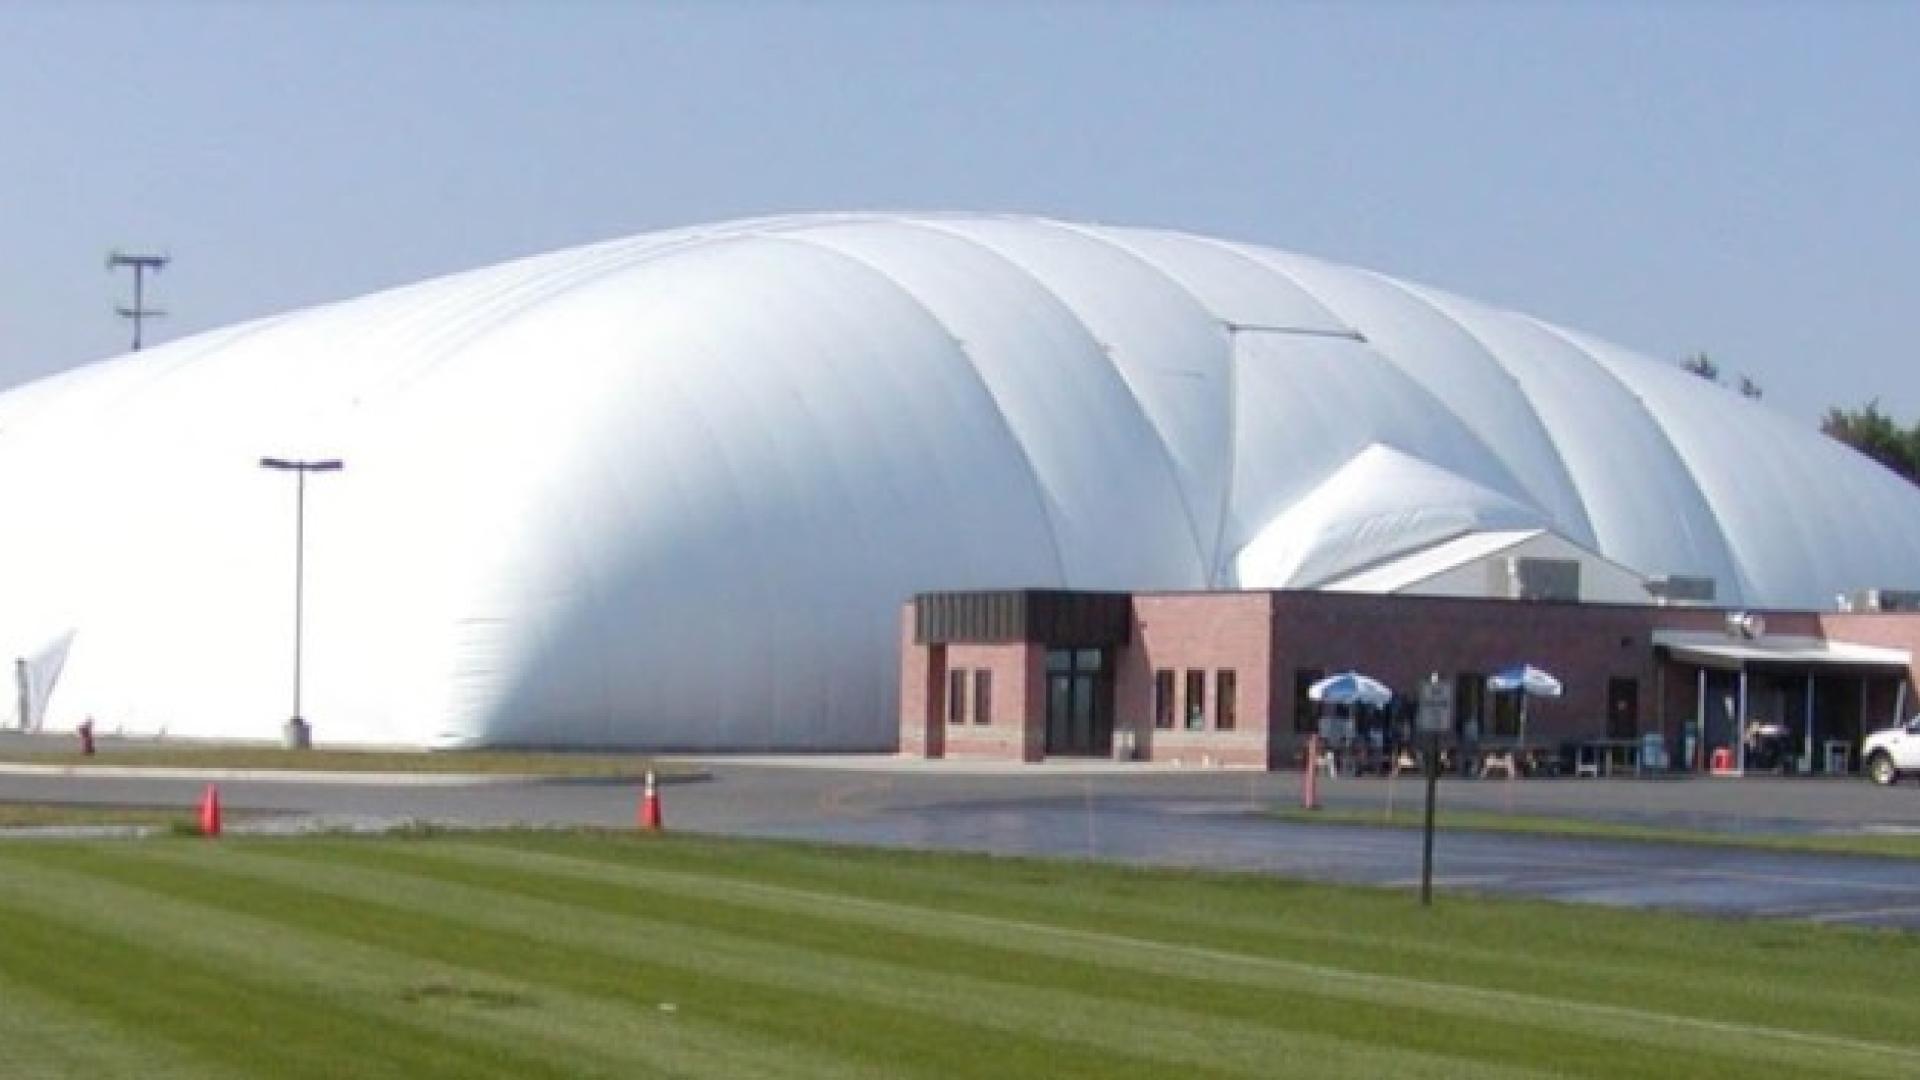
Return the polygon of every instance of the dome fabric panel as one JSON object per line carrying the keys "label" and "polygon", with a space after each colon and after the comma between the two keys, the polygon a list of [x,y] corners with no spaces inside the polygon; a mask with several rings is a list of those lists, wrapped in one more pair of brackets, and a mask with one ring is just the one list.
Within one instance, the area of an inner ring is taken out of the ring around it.
{"label": "dome fabric panel", "polygon": [[1644,575],[1708,575],[1726,604],[1816,607],[1853,588],[1910,586],[1920,559],[1920,494],[1875,464],[1767,409],[1659,361],[1424,286],[1242,243],[1174,233],[993,215],[876,213],[770,217],[660,232],[549,253],[214,331],[0,393],[0,492],[27,522],[0,535],[0,644],[27,658],[65,640],[65,663],[35,722],[62,731],[91,716],[102,731],[274,739],[290,705],[294,482],[257,466],[260,456],[343,457],[347,468],[306,483],[305,710],[321,743],[815,749],[887,749],[896,737],[898,603],[918,590],[1026,587],[1118,589],[1314,586],[1453,536],[1489,529],[1548,529]]}
{"label": "dome fabric panel", "polygon": [[[1673,574],[1708,577],[1725,584],[1737,581],[1733,561],[1704,498],[1667,438],[1630,389],[1562,336],[1526,319],[1434,290],[1408,287],[1484,343],[1510,372],[1551,439],[1593,530],[1589,543],[1652,575]],[[1639,477],[1639,483],[1621,483],[1621,476]]]}

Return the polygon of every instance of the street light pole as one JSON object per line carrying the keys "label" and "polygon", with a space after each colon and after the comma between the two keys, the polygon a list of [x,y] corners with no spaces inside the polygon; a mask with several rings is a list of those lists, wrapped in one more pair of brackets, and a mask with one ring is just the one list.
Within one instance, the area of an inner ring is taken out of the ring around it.
{"label": "street light pole", "polygon": [[296,516],[292,688],[292,711],[284,731],[284,741],[289,748],[306,749],[311,743],[310,726],[301,715],[304,591],[304,489],[306,475],[311,472],[338,472],[344,467],[340,459],[322,459],[314,460],[262,457],[259,462],[262,468],[279,471],[292,471],[296,477]]}

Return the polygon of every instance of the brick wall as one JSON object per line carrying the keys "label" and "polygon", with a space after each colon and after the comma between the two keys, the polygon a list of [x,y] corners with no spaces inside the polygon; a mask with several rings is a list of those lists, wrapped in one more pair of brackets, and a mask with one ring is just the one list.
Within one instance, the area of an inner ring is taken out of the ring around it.
{"label": "brick wall", "polygon": [[[1269,720],[1273,710],[1269,635],[1273,594],[1262,592],[1218,592],[1136,595],[1131,643],[1117,655],[1114,703],[1115,729],[1134,731],[1139,757],[1149,760],[1266,767],[1270,752]],[[1156,727],[1154,715],[1154,674],[1160,669],[1174,673],[1172,727]],[[1235,714],[1231,731],[1219,728],[1218,675],[1223,669],[1234,672]],[[1190,726],[1186,713],[1187,673],[1192,669],[1203,673],[1204,704],[1198,728]]]}
{"label": "brick wall", "polygon": [[[1833,612],[1820,614],[1819,619],[1827,637],[1846,642],[1907,650],[1912,658],[1920,661],[1920,616],[1910,613],[1874,612]],[[1920,711],[1920,698],[1915,689],[1920,683],[1920,663],[1914,663],[1907,671],[1904,701],[1899,681],[1891,679],[1876,680],[1870,685],[1864,709],[1869,731],[1889,726]]]}
{"label": "brick wall", "polygon": [[1590,738],[1605,733],[1609,678],[1635,679],[1641,731],[1657,725],[1655,662],[1650,637],[1659,609],[1632,607],[1304,592],[1278,593],[1274,609],[1273,684],[1283,689],[1276,724],[1294,739],[1293,690],[1296,670],[1334,672],[1356,668],[1409,695],[1434,671],[1450,684],[1460,672],[1484,676],[1514,664],[1529,663],[1561,677],[1565,695],[1555,700],[1532,699],[1528,705],[1528,740],[1550,743],[1563,739]]}
{"label": "brick wall", "polygon": [[[965,709],[960,723],[949,722],[945,709],[946,695],[942,695],[946,756],[1038,761],[1044,757],[1045,733],[1045,702],[1044,647],[1029,643],[975,644],[956,643],[947,646],[946,671],[964,673]],[[975,707],[976,673],[983,671],[991,674],[989,723],[979,724]]]}
{"label": "brick wall", "polygon": [[900,623],[900,724],[899,752],[909,756],[938,758],[944,755],[944,726],[942,722],[943,687],[945,679],[945,646],[916,644],[914,603],[909,602],[903,606]]}

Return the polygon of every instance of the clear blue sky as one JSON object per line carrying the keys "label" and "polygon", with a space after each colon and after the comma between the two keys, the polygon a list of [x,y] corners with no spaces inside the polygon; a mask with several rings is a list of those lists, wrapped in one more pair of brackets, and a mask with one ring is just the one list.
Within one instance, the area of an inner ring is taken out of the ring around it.
{"label": "clear blue sky", "polygon": [[1828,406],[1877,399],[1902,420],[1920,420],[1920,354],[1911,328],[1920,298],[1920,3],[1713,3],[863,3],[212,3],[3,0],[0,20],[0,386],[121,351],[128,332],[110,311],[130,286],[102,267],[110,248],[159,248],[175,256],[152,298],[173,313],[149,335],[161,339],[514,256],[661,227],[780,210],[876,208],[1004,210],[1201,231],[1373,267],[1560,322],[1664,358],[1701,350],[1762,384],[1771,403],[1813,424]]}

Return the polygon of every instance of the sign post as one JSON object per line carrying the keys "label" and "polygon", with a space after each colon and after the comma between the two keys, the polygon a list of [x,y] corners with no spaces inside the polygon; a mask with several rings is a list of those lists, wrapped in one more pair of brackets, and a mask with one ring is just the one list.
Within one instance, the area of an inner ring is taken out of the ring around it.
{"label": "sign post", "polygon": [[1439,754],[1442,735],[1451,729],[1453,717],[1453,687],[1433,672],[1420,688],[1417,724],[1419,732],[1424,736],[1427,780],[1421,880],[1421,905],[1431,906],[1433,845],[1437,797],[1437,783],[1440,771]]}

